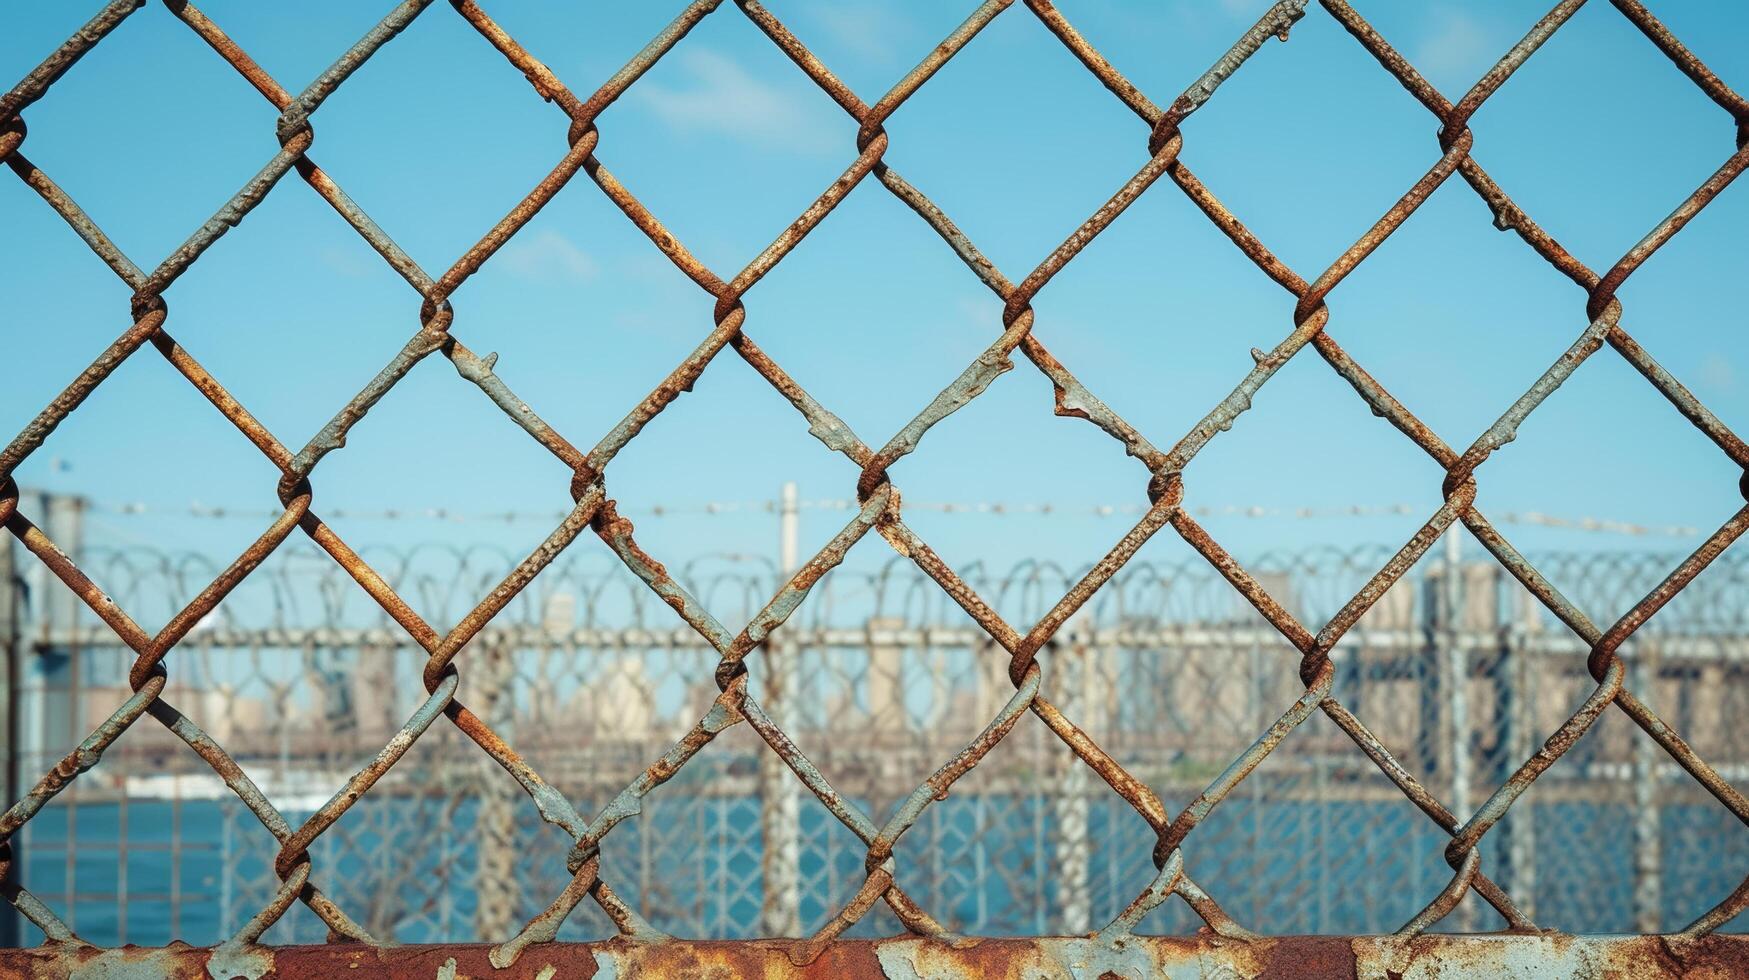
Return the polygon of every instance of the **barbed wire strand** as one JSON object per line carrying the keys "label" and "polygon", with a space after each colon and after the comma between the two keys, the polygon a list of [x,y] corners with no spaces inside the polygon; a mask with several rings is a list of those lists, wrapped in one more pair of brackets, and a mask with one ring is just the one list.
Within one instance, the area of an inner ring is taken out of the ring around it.
{"label": "barbed wire strand", "polygon": [[[1024,515],[1081,517],[1139,516],[1149,509],[1139,504],[1055,504],[1047,502],[944,502],[906,500],[907,509],[953,514],[1004,516]],[[1321,507],[1288,507],[1253,505],[1189,506],[1185,508],[1198,517],[1231,517],[1262,520],[1319,520],[1406,517],[1418,513],[1414,504],[1400,503]],[[467,511],[436,507],[416,509],[327,507],[327,512],[335,519],[382,521],[433,521],[455,523],[551,523],[564,518],[566,512],[533,510]],[[1704,532],[1696,526],[1676,524],[1653,525],[1593,516],[1567,517],[1535,511],[1496,513],[1496,523],[1640,537],[1698,537]],[[279,512],[261,508],[191,502],[185,505],[153,504],[142,501],[108,503],[82,498],[81,506],[88,514],[124,517],[167,515],[205,519],[271,519]],[[782,505],[777,498],[621,506],[619,512],[653,517],[712,516],[780,513]],[[859,505],[851,498],[798,500],[798,509],[805,511],[850,511]]]}

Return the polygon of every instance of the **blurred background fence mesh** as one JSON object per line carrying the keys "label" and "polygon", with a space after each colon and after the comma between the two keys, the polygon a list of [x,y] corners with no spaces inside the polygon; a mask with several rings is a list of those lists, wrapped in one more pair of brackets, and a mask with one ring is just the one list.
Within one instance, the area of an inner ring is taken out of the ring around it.
{"label": "blurred background fence mesh", "polygon": [[[189,708],[291,819],[315,810],[411,713],[425,655],[318,550],[293,545],[190,633],[165,696]],[[1586,648],[1492,562],[1449,542],[1384,596],[1334,650],[1335,690],[1422,781],[1464,807],[1507,778],[1587,687]],[[883,569],[835,573],[752,666],[750,688],[842,793],[870,812],[888,812],[939,760],[952,756],[1014,691],[989,638],[910,563],[896,558]],[[478,663],[461,691],[549,780],[587,809],[602,807],[709,708],[716,653],[623,569],[595,555],[559,559],[473,641]],[[1300,691],[1276,633],[1203,562],[1129,565],[1068,623],[1050,649],[1046,694],[1127,769],[1171,800],[1195,796]],[[234,795],[167,731],[145,727],[22,830],[23,881],[92,942],[222,941],[275,895],[274,846]],[[1733,817],[1623,720],[1606,718],[1503,821],[1485,867],[1539,923],[1575,931],[1652,932],[1680,926],[1731,887],[1749,852]],[[1451,873],[1440,858],[1443,837],[1333,725],[1315,725],[1283,744],[1199,833],[1198,875],[1234,915],[1284,933],[1370,934],[1396,929]],[[906,890],[970,933],[1027,935],[1084,933],[1115,916],[1147,881],[1153,833],[1040,725],[1015,732],[922,819],[901,845]],[[409,942],[490,939],[533,917],[558,889],[569,838],[548,828],[465,738],[437,728],[312,848],[333,898],[376,934]],[[861,887],[865,848],[821,808],[801,806],[794,779],[753,736],[730,730],[652,797],[604,853],[604,873],[652,924],[675,935],[734,938],[763,934],[763,912],[817,923]],[[1731,778],[1749,766],[1749,738],[1740,725],[1749,671],[1749,559],[1730,555],[1638,635],[1630,658],[1643,695]],[[18,696],[23,738],[14,766],[39,772],[126,696],[130,655],[110,630],[37,571],[20,576],[26,672]],[[430,547],[367,553],[394,587],[432,617],[456,618],[515,561],[500,549]],[[79,558],[128,608],[166,617],[220,570],[214,556],[97,545]],[[1376,548],[1264,555],[1249,566],[1299,618],[1327,619],[1390,554]],[[1532,556],[1579,604],[1618,609],[1651,588],[1679,555],[1649,551],[1579,551]],[[751,616],[780,583],[774,555],[698,559],[675,575],[723,617]],[[1073,582],[1072,569],[1035,564],[965,574],[1005,615],[1034,619]],[[296,905],[268,939],[319,943],[327,926]],[[610,937],[614,925],[586,903],[564,926],[564,938]],[[1193,932],[1201,920],[1169,904],[1148,931]],[[73,541],[83,500],[42,498]],[[889,935],[899,924],[877,912],[851,934]],[[773,881],[765,854],[789,853],[794,873]],[[1479,924],[1462,908],[1443,929]],[[1583,845],[1596,834],[1620,843],[1603,851]]]}

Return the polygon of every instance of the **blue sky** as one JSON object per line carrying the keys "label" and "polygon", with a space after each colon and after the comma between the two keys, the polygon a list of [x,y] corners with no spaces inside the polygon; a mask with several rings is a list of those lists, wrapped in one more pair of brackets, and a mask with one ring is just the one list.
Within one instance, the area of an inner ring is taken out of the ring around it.
{"label": "blue sky", "polygon": [[[1599,0],[1577,14],[1475,117],[1476,157],[1534,218],[1595,269],[1607,267],[1731,154],[1732,124],[1611,6]],[[1017,3],[890,119],[888,163],[935,199],[1013,280],[1021,277],[1145,161],[1147,131]],[[711,268],[732,276],[853,159],[855,125],[727,3],[600,119],[600,158]],[[426,269],[440,272],[564,154],[565,118],[441,2],[375,57],[316,114],[313,156]],[[1186,124],[1183,158],[1261,239],[1311,279],[1437,160],[1436,122],[1321,10],[1312,10],[1285,45],[1272,42]],[[454,331],[571,441],[589,446],[709,331],[711,299],[680,275],[582,174],[456,297]],[[418,297],[294,174],[170,290],[168,329],[285,443],[300,447],[417,328]],[[153,266],[275,153],[274,110],[184,26],[155,3],[133,16],[28,111],[27,155],[79,201],[139,265]],[[1037,297],[1037,334],[1086,384],[1161,446],[1173,443],[1291,328],[1291,303],[1163,179]],[[1584,329],[1584,296],[1513,236],[1495,232],[1482,202],[1455,177],[1330,297],[1332,334],[1448,442],[1466,446]],[[869,179],[747,298],[749,334],[868,442],[883,442],[994,338],[1001,306],[917,217]],[[1050,385],[1020,357],[1015,370],[935,430],[891,475],[910,501],[1054,503],[1072,514],[996,517],[914,512],[909,520],[951,562],[1092,561],[1129,526],[1093,506],[1144,503],[1145,472],[1092,425],[1052,416]],[[1399,543],[1439,504],[1440,471],[1307,350],[1186,471],[1187,504],[1284,509],[1411,504],[1413,516],[1306,520],[1211,516],[1205,523],[1236,554],[1354,541]],[[274,506],[275,470],[153,351],[145,348],[116,373],[17,474],[22,484],[152,505],[155,514],[104,519],[114,538],[234,554],[267,522],[177,517],[190,501],[256,510]],[[1741,504],[1731,463],[1605,348],[1478,473],[1483,508],[1713,528]],[[420,365],[315,473],[316,508],[558,512],[569,505],[567,474],[439,358]],[[729,351],[610,466],[607,486],[629,512],[764,498],[794,478],[807,498],[850,497],[857,470],[808,436],[800,416]],[[15,432],[128,324],[128,291],[26,186],[0,177],[0,325],[7,351],[0,429]],[[1622,289],[1626,327],[1729,424],[1749,427],[1749,370],[1734,293],[1749,267],[1749,190],[1735,186]],[[1162,105],[1201,73],[1268,3],[1061,1],[1060,9],[1118,66]],[[972,4],[772,1],[767,5],[869,102],[957,24]],[[1545,11],[1537,2],[1356,4],[1386,36],[1454,100]],[[587,94],[664,24],[680,4],[497,3],[486,8],[580,94]],[[374,22],[389,4],[211,2],[202,7],[288,89],[299,89]],[[772,550],[769,516],[639,518],[640,541],[672,565],[704,552]],[[1748,7],[1663,2],[1654,11],[1730,84],[1749,87]],[[0,42],[0,79],[17,79],[88,16],[95,3],[51,3],[15,11]],[[491,539],[525,552],[550,525],[334,520],[355,543]],[[1636,539],[1517,527],[1511,536],[1529,548],[1645,548]],[[805,554],[835,532],[841,518],[809,512],[802,531]],[[1144,554],[1175,560],[1189,551],[1167,532]],[[852,561],[890,557],[872,536]]]}

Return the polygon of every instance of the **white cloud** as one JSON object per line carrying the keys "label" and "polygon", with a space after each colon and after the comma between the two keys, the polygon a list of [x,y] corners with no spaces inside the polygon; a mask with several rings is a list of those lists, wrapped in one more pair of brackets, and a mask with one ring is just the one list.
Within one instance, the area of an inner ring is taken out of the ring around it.
{"label": "white cloud", "polygon": [[[848,138],[843,122],[823,114],[822,107],[800,97],[806,93],[779,87],[753,76],[732,59],[707,49],[690,46],[678,50],[673,57],[686,79],[671,86],[648,79],[631,90],[632,96],[670,127],[689,133],[706,132],[730,136],[762,146],[812,153],[841,149]],[[812,84],[798,73],[795,80],[802,85]]]}
{"label": "white cloud", "polygon": [[1444,92],[1464,92],[1505,50],[1505,44],[1493,51],[1490,33],[1476,17],[1460,9],[1446,8],[1436,12],[1427,25],[1425,37],[1417,46],[1411,60],[1419,71]]}
{"label": "white cloud", "polygon": [[886,3],[865,4],[819,3],[806,8],[811,19],[850,53],[867,61],[883,64],[905,61],[907,55],[915,59],[916,51],[907,51],[905,43],[914,32],[909,21],[895,15],[894,8]]}
{"label": "white cloud", "polygon": [[346,278],[365,278],[386,267],[372,261],[376,257],[367,251],[362,251],[355,248],[342,248],[331,246],[324,246],[318,253],[318,259],[331,271]]}
{"label": "white cloud", "polygon": [[528,235],[515,238],[502,251],[493,263],[517,278],[539,282],[575,282],[593,279],[599,271],[598,263],[584,250],[560,233],[551,229],[543,229]]}

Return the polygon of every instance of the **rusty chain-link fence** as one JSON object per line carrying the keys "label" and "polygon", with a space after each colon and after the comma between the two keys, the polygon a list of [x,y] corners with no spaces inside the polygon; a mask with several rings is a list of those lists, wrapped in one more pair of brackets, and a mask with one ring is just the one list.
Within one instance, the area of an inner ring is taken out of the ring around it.
{"label": "rusty chain-link fence", "polygon": [[[147,715],[204,760],[278,843],[275,892],[211,957],[212,971],[260,972],[259,938],[300,902],[340,940],[370,945],[385,941],[341,902],[314,853],[324,837],[436,724],[470,739],[523,794],[514,802],[569,835],[568,880],[541,911],[493,942],[490,964],[511,967],[589,901],[633,944],[667,938],[617,890],[609,855],[647,799],[724,733],[745,724],[808,795],[862,842],[856,887],[783,950],[790,964],[815,964],[879,904],[910,933],[954,947],[957,925],[903,883],[910,852],[900,841],[947,802],[955,785],[1031,714],[1081,762],[1061,778],[1098,779],[1122,800],[1154,839],[1152,878],[1093,930],[1085,950],[1125,950],[1155,907],[1176,899],[1215,936],[1243,944],[1276,927],[1231,914],[1218,891],[1199,883],[1198,830],[1312,714],[1324,713],[1443,837],[1450,876],[1415,895],[1397,933],[1406,941],[1442,923],[1472,891],[1508,930],[1527,934],[1538,925],[1511,890],[1484,869],[1481,846],[1536,780],[1577,752],[1600,717],[1618,710],[1739,821],[1749,821],[1749,802],[1674,727],[1648,707],[1623,655],[1648,620],[1694,581],[1749,525],[1749,508],[1739,510],[1617,620],[1602,626],[1554,586],[1475,505],[1478,468],[1589,358],[1608,345],[1737,465],[1749,465],[1749,447],[1631,337],[1616,291],[1749,165],[1749,104],[1704,65],[1637,0],[1611,0],[1619,11],[1733,120],[1735,152],[1669,215],[1601,273],[1578,261],[1526,214],[1474,159],[1468,120],[1585,2],[1562,0],[1455,104],[1445,98],[1345,1],[1319,2],[1439,122],[1438,154],[1423,177],[1330,267],[1309,279],[1282,263],[1187,165],[1185,121],[1275,35],[1284,38],[1311,0],[1279,1],[1181,95],[1162,108],[1107,61],[1048,0],[987,0],[879,100],[865,103],[757,0],[734,5],[843,109],[855,126],[856,158],[762,253],[729,277],[703,266],[599,159],[596,118],[723,1],[697,0],[587,99],[576,94],[472,0],[450,5],[564,114],[569,150],[527,196],[448,269],[435,276],[418,265],[314,162],[312,116],[368,58],[434,3],[405,0],[300,93],[289,93],[192,3],[166,0],[167,16],[178,17],[278,110],[279,153],[181,246],[149,272],[137,265],[28,156],[24,112],[145,1],[114,0],[0,100],[0,156],[134,291],[129,327],[0,453],[0,513],[9,531],[130,648],[126,699],[0,819],[6,869],[18,831]],[[284,513],[156,634],[147,633],[22,510],[11,475],[122,362],[150,343],[278,468]],[[296,823],[275,807],[225,745],[165,699],[170,652],[295,531],[315,542],[425,653],[422,702],[327,802]],[[1452,809],[1376,733],[1390,723],[1335,693],[1337,645],[1443,535],[1460,526],[1585,646],[1591,690],[1467,812]],[[1016,280],[998,270],[927,195],[884,164],[886,119],[1010,6],[1026,8],[1146,127],[1147,163],[1037,266]],[[436,353],[570,470],[575,508],[543,542],[448,629],[429,623],[316,512],[317,466],[419,362]],[[780,627],[807,604],[817,585],[872,530],[978,623],[1012,690],[950,758],[886,812],[869,812],[828,781],[768,708],[806,692],[750,687],[749,663],[783,654]],[[1255,393],[1309,345],[1365,402],[1444,469],[1443,506],[1322,623],[1297,617],[1262,577],[1233,559],[1182,505],[1193,458],[1247,410]],[[714,320],[698,347],[588,451],[550,427],[457,334],[448,298],[582,170],[676,266],[715,299]],[[502,705],[458,701],[461,671],[506,671],[481,640],[500,613],[588,530],[714,651],[717,697],[683,736],[591,817],[553,787],[501,733]],[[1164,527],[1187,540],[1300,657],[1294,689],[1188,804],[1170,803],[1082,729],[1072,708],[1040,692],[1067,623]],[[294,171],[414,288],[421,325],[400,352],[300,450],[280,441],[172,338],[167,292],[184,272]],[[817,440],[857,464],[859,512],[735,629],[639,546],[609,493],[610,461],[729,348],[794,405]],[[1107,407],[1034,335],[1031,300],[1090,242],[1165,175],[1264,273],[1298,300],[1285,336],[1189,431],[1163,449]],[[1584,292],[1586,326],[1567,351],[1473,443],[1448,444],[1341,348],[1325,298],[1454,173],[1472,187],[1506,229]],[[883,442],[868,443],[756,345],[743,298],[852,191],[872,177],[924,220],[1003,304],[1002,333],[908,423]],[[1140,463],[1150,509],[1032,624],[1013,625],[908,526],[893,472],[938,423],[997,383],[1017,350],[1055,386],[1057,413],[1096,425]],[[11,903],[69,956],[97,956],[64,920],[28,890],[11,886]],[[1680,931],[1686,942],[1714,933],[1749,904],[1745,878]]]}

